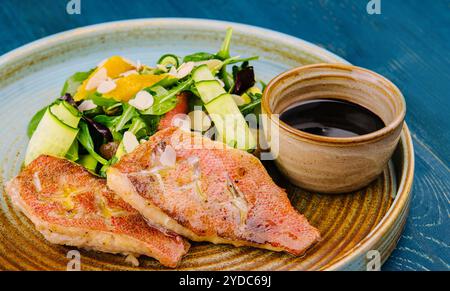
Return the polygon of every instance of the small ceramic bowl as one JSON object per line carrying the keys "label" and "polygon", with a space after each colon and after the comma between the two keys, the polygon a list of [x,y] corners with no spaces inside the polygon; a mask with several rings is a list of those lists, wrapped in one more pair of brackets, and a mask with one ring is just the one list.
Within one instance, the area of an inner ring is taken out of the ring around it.
{"label": "small ceramic bowl", "polygon": [[[371,71],[361,68],[347,65],[335,64],[316,64],[293,69],[278,76],[269,83],[263,94],[262,111],[266,116],[262,119],[265,135],[275,157],[275,163],[282,173],[294,184],[306,189],[323,193],[345,193],[354,191],[366,186],[372,181],[383,171],[392,155],[399,141],[406,112],[406,106],[403,95],[397,87],[384,77]],[[383,129],[368,134],[355,137],[343,138],[326,137],[311,134],[298,130],[288,125],[279,119],[279,115],[295,103],[315,99],[326,99],[328,98],[349,101],[360,105],[370,110],[379,116],[386,125]]]}

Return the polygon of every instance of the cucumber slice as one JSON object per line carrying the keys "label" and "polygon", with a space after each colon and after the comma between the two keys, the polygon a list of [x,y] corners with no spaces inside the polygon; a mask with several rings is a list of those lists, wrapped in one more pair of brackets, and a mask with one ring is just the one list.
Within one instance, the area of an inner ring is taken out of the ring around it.
{"label": "cucumber slice", "polygon": [[69,126],[56,117],[51,111],[59,112],[63,116],[66,116],[60,108],[56,110],[52,107],[59,106],[58,104],[48,107],[29,143],[28,146],[25,158],[25,166],[32,162],[35,158],[45,154],[60,157],[65,157],[65,156],[71,147],[78,134],[78,129]]}
{"label": "cucumber slice", "polygon": [[168,67],[169,66],[173,66],[176,68],[179,66],[179,62],[178,57],[172,54],[168,54],[164,55],[159,59],[158,64]]}
{"label": "cucumber slice", "polygon": [[71,127],[76,128],[81,118],[81,115],[78,110],[77,110],[72,106],[66,102],[62,101],[53,105],[50,107],[51,113],[67,125]]}
{"label": "cucumber slice", "polygon": [[205,64],[198,67],[193,71],[192,76],[196,83],[195,86],[203,102],[206,103],[205,107],[216,127],[220,140],[229,145],[239,149],[248,150],[256,148],[256,140],[251,133],[248,127],[248,125],[231,95],[226,93],[225,89],[220,84],[214,77],[214,75]]}
{"label": "cucumber slice", "polygon": [[206,64],[198,67],[193,70],[192,75],[193,79],[195,82],[199,82],[207,80],[215,80],[214,76]]}
{"label": "cucumber slice", "polygon": [[256,149],[256,140],[250,131],[247,123],[230,94],[224,93],[207,104],[205,106],[214,124],[219,135],[219,139],[230,146],[244,150]]}
{"label": "cucumber slice", "polygon": [[204,103],[208,103],[226,92],[219,82],[216,80],[204,80],[206,81],[201,81],[196,83],[195,86],[201,98]]}

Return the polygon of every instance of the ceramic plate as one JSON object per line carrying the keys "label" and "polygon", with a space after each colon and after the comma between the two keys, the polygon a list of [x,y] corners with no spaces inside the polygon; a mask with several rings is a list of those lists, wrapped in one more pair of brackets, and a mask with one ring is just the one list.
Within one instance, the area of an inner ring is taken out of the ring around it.
{"label": "ceramic plate", "polygon": [[[260,55],[260,60],[254,63],[258,78],[268,81],[278,74],[295,66],[321,62],[345,62],[344,60],[316,46],[296,38],[268,30],[232,23],[205,20],[185,19],[144,19],[103,24],[70,31],[42,39],[0,57],[0,115],[3,125],[0,129],[0,156],[2,171],[1,176],[2,190],[4,183],[19,172],[27,145],[26,128],[28,122],[34,113],[57,97],[66,78],[76,71],[82,71],[95,66],[106,57],[116,54],[151,64],[162,54],[170,52],[180,56],[199,51],[216,51],[220,46],[226,27],[231,26],[235,29],[232,44],[233,55]],[[281,187],[286,188],[293,205],[308,218],[310,222],[320,230],[323,240],[301,257],[247,247],[237,248],[231,246],[194,243],[178,269],[183,270],[296,270],[365,269],[368,250],[379,250],[380,258],[383,263],[394,248],[403,228],[408,210],[414,165],[412,143],[406,124],[401,141],[390,165],[378,179],[365,189],[350,195],[339,195],[329,196],[306,192],[287,183],[269,162],[267,166],[273,178]],[[64,270],[68,261],[66,254],[71,248],[49,244],[34,228],[30,221],[14,209],[3,191],[0,197],[0,270]],[[140,268],[135,268],[127,264],[122,256],[82,251],[82,266],[83,270],[164,269],[152,258],[140,258]]]}

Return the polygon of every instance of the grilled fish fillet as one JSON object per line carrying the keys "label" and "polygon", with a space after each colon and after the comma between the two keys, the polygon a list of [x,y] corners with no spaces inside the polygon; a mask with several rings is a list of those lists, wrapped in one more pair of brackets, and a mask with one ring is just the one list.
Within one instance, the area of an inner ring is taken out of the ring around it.
{"label": "grilled fish fillet", "polygon": [[105,181],[94,176],[80,166],[66,160],[48,156],[41,156],[24,169],[21,173],[7,184],[6,190],[13,202],[34,224],[47,240],[53,243],[73,246],[105,252],[138,255],[144,255],[158,259],[164,266],[175,267],[179,262],[188,249],[189,245],[184,239],[175,234],[166,234],[155,228],[149,226],[139,213],[108,189]]}
{"label": "grilled fish fillet", "polygon": [[277,186],[272,180],[259,160],[249,153],[231,148],[197,134],[186,132],[172,127],[159,132],[130,154],[125,156],[107,172],[107,185],[153,223],[171,230],[194,241],[208,241],[214,243],[223,243],[238,246],[252,246],[277,251],[285,251],[295,255],[302,255],[307,248],[320,239],[320,233],[307,220],[292,207],[285,191]]}

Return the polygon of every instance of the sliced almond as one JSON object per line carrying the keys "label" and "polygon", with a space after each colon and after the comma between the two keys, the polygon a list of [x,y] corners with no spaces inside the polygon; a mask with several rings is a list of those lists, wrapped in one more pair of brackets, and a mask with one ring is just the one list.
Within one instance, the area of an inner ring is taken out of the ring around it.
{"label": "sliced almond", "polygon": [[143,70],[143,66],[140,60],[137,60],[136,63],[136,69],[137,71],[141,71],[142,68]]}
{"label": "sliced almond", "polygon": [[110,92],[114,90],[117,86],[115,82],[112,80],[107,80],[100,83],[97,88],[97,92],[101,94],[105,94]]}
{"label": "sliced almond", "polygon": [[166,66],[159,64],[156,65],[158,69],[166,73],[167,71],[168,73],[168,68]]}
{"label": "sliced almond", "polygon": [[92,75],[88,81],[85,88],[88,92],[89,91],[96,89],[102,82],[106,81],[108,77],[106,68],[100,68],[97,72]]}
{"label": "sliced almond", "polygon": [[122,77],[126,77],[132,75],[136,75],[139,73],[135,70],[129,70],[129,71],[122,73],[118,76]]}
{"label": "sliced almond", "polygon": [[169,71],[168,74],[174,77],[177,77],[177,69],[173,66],[172,66]]}
{"label": "sliced almond", "polygon": [[210,70],[213,71],[217,71],[221,69],[223,65],[223,62],[217,59],[211,59],[213,60],[209,60],[197,62],[196,61],[195,66],[207,65]]}
{"label": "sliced almond", "polygon": [[152,95],[148,92],[144,90],[142,90],[137,93],[134,99],[130,100],[129,103],[132,106],[138,109],[139,110],[145,110],[151,107],[154,103],[154,99]]}
{"label": "sliced almond", "polygon": [[78,106],[78,110],[82,112],[91,110],[96,108],[98,106],[91,100],[85,100]]}
{"label": "sliced almond", "polygon": [[193,62],[186,62],[188,63],[184,63],[178,68],[177,73],[177,78],[180,79],[181,79],[189,75],[194,68],[195,67],[195,63]]}
{"label": "sliced almond", "polygon": [[131,153],[138,145],[139,147],[139,143],[136,137],[132,132],[126,131],[124,134],[123,139],[122,141],[126,152],[129,153]]}

